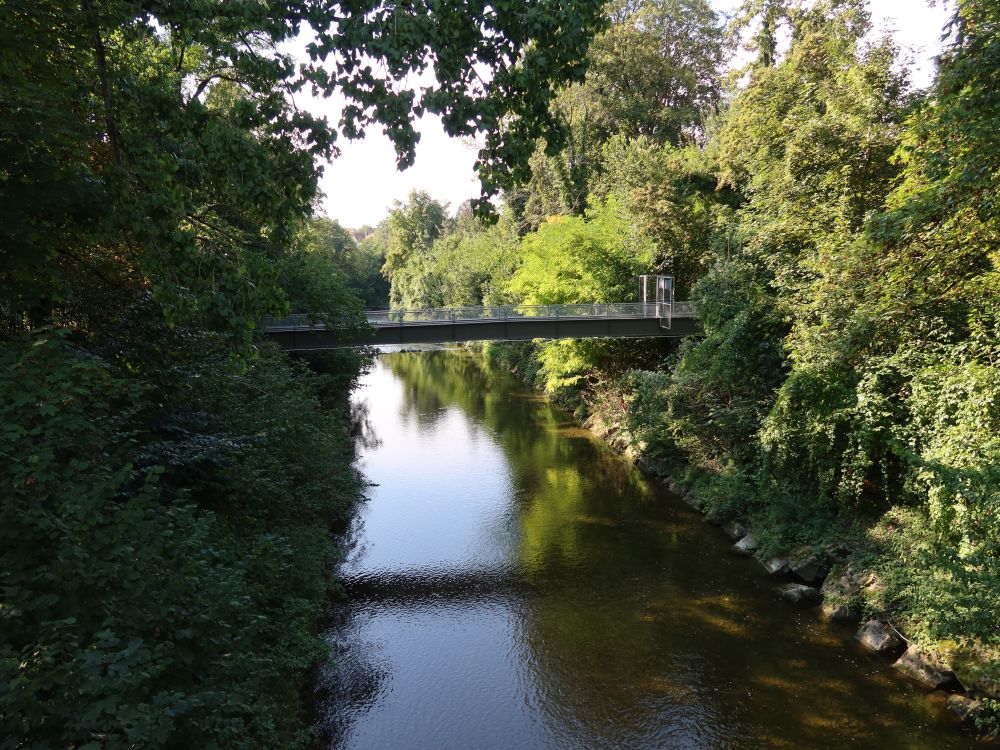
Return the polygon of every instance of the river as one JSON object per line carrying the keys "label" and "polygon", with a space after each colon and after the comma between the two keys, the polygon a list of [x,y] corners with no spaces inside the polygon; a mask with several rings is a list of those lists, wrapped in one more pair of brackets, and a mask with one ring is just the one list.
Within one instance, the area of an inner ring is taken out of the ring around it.
{"label": "river", "polygon": [[355,398],[367,408],[376,440],[362,451],[361,468],[373,484],[341,570],[350,599],[329,633],[337,665],[322,674],[321,721],[330,748],[433,750],[512,748],[964,748],[976,745],[945,718],[942,701],[923,696],[882,663],[862,652],[845,632],[821,621],[816,610],[796,610],[772,595],[772,583],[755,562],[730,554],[726,537],[539,396],[466,353],[440,351],[381,355]]}

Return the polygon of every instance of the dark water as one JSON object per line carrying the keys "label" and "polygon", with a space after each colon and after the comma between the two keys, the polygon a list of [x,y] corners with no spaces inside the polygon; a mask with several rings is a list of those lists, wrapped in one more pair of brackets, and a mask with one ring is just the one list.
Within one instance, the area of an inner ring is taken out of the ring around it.
{"label": "dark water", "polygon": [[332,748],[388,748],[960,748],[974,745],[945,716],[941,702],[908,688],[890,669],[861,652],[843,632],[820,622],[815,611],[796,611],[775,598],[766,577],[754,562],[732,556],[722,535],[537,396],[469,356],[449,351],[384,355],[360,392],[380,444],[364,452],[363,470],[377,485],[359,523],[356,545],[343,569],[353,601],[331,633],[339,667],[326,675],[326,728]]}

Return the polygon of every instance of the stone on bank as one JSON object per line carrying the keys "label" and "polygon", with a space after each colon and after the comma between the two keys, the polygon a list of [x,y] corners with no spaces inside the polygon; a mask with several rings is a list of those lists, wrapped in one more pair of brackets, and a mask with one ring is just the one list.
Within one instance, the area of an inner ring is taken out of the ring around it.
{"label": "stone on bank", "polygon": [[888,624],[877,620],[870,620],[862,625],[854,637],[867,649],[881,656],[894,657],[903,651],[907,647],[903,641]]}
{"label": "stone on bank", "polygon": [[748,533],[733,546],[733,550],[739,554],[748,556],[753,554],[759,546],[757,539],[752,533]]}
{"label": "stone on bank", "polygon": [[744,525],[734,521],[730,521],[721,526],[722,531],[733,541],[737,541],[742,539],[747,536],[748,532],[747,528]]}
{"label": "stone on bank", "polygon": [[773,591],[783,599],[797,606],[812,606],[818,603],[820,597],[819,590],[814,587],[798,583],[786,583],[774,587]]}
{"label": "stone on bank", "polygon": [[824,581],[821,590],[823,601],[823,612],[829,621],[839,624],[857,624],[860,620],[860,613],[855,603],[861,591],[861,583],[850,566],[830,572]]}
{"label": "stone on bank", "polygon": [[911,647],[904,652],[894,664],[894,667],[919,684],[929,689],[959,690],[962,686],[954,672],[941,666],[934,657],[915,648]]}

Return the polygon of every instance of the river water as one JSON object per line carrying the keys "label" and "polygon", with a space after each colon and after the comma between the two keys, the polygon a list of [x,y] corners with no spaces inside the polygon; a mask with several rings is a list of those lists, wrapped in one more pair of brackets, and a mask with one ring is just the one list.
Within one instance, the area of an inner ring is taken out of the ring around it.
{"label": "river water", "polygon": [[946,719],[941,700],[921,695],[850,641],[850,634],[821,622],[815,610],[795,610],[771,594],[771,582],[755,562],[732,555],[723,535],[540,397],[468,354],[442,351],[382,355],[358,392],[378,442],[363,449],[361,467],[374,486],[354,533],[354,545],[341,569],[350,600],[329,634],[337,665],[323,674],[323,726],[329,747],[377,749],[608,748],[963,748],[975,744]]}

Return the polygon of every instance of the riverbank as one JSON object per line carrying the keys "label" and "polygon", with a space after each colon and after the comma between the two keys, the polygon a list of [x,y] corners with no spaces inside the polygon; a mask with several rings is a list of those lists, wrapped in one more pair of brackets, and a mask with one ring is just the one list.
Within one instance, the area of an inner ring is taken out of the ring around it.
{"label": "riverbank", "polygon": [[[577,387],[562,389],[549,396],[573,414],[577,422],[635,463],[647,476],[660,482],[733,540],[733,551],[756,560],[775,580],[775,594],[796,606],[817,606],[828,621],[858,629],[847,631],[878,658],[889,661],[919,689],[947,695],[948,707],[969,730],[984,738],[997,739],[1000,689],[1000,656],[977,638],[944,641],[928,638],[917,610],[905,599],[909,580],[918,573],[913,558],[919,538],[913,538],[927,522],[912,508],[896,507],[877,517],[851,511],[806,518],[794,503],[761,502],[760,490],[738,474],[721,467],[697,466],[686,460],[682,446],[650,432],[649,425],[664,416],[653,413],[660,404],[643,403],[643,380],[668,379],[670,374],[646,372],[612,379],[598,377],[581,380]],[[536,388],[541,388],[543,372],[533,344],[507,344],[482,347],[485,356]],[[771,487],[771,500],[781,489]]]}

